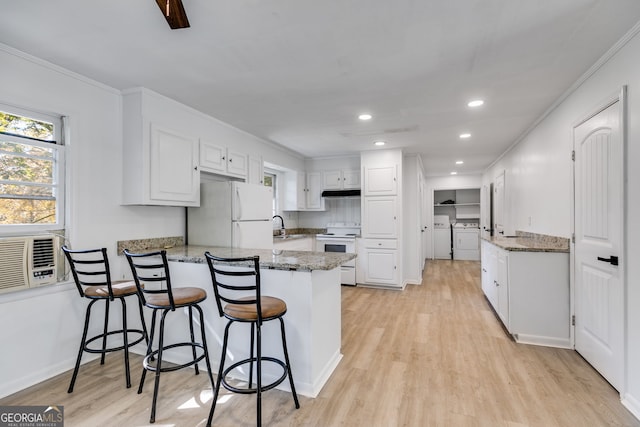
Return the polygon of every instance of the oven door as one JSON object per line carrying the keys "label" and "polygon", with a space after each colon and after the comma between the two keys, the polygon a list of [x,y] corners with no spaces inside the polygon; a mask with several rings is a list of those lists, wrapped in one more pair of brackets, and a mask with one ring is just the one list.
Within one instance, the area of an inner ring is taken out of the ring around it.
{"label": "oven door", "polygon": [[[355,253],[355,241],[344,239],[338,239],[324,238],[316,237],[316,251],[321,252],[351,253]],[[356,276],[355,269],[356,263],[354,258],[340,267],[341,273],[341,283],[345,285],[356,286]]]}

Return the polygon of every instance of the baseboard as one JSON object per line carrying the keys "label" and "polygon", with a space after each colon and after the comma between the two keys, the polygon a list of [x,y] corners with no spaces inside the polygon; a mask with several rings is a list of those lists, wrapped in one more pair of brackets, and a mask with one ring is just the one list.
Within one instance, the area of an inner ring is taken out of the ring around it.
{"label": "baseboard", "polygon": [[570,338],[558,338],[552,337],[540,336],[521,334],[513,334],[514,339],[517,343],[543,346],[559,348],[568,349],[573,349]]}
{"label": "baseboard", "polygon": [[625,408],[626,408],[640,421],[640,401],[631,395],[627,393],[622,397],[621,402]]}

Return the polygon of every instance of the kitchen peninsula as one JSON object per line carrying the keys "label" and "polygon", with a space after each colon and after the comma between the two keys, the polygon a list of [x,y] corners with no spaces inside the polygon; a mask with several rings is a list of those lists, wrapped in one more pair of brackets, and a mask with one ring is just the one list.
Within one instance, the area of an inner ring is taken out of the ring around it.
{"label": "kitchen peninsula", "polygon": [[[263,295],[272,295],[283,299],[287,305],[287,312],[284,318],[293,376],[298,394],[316,397],[341,359],[341,302],[340,265],[355,258],[355,254],[214,247],[188,245],[166,248],[173,286],[197,286],[206,290],[209,298],[201,304],[205,313],[208,346],[214,371],[217,372],[225,323],[218,315],[210,274],[204,255],[205,250],[219,257],[245,257],[258,255],[260,259],[261,289]],[[236,325],[229,344],[228,357],[232,360],[244,357],[248,354],[249,329]],[[263,354],[281,357],[282,351],[278,323],[264,325],[263,333]],[[179,341],[188,329],[187,312],[183,311],[184,322],[172,322],[168,324],[165,334],[167,340]],[[263,375],[266,380],[280,376],[279,369],[268,364],[263,367]],[[189,355],[174,353],[171,361],[180,362],[187,359]],[[278,387],[288,391],[288,383],[284,382]],[[148,252],[158,249],[150,248],[143,251]],[[125,242],[119,242],[119,249]]]}

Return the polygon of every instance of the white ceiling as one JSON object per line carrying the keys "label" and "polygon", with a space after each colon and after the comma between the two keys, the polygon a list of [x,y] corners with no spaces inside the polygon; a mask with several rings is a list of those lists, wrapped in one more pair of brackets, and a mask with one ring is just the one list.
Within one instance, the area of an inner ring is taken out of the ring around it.
{"label": "white ceiling", "polygon": [[[428,175],[441,175],[457,169],[461,174],[481,172],[521,135],[538,117],[640,19],[640,0],[182,0],[192,28],[171,31],[154,0],[29,0],[4,2],[0,19],[0,42],[119,89],[145,86],[253,134],[311,157],[343,155],[373,149],[373,140],[384,139],[389,148],[401,147],[407,153],[421,153]],[[472,98],[485,98],[485,106],[472,110],[465,103]],[[358,121],[357,114],[368,111],[375,117],[368,122]],[[466,130],[474,135],[468,140],[459,140],[458,135]],[[456,167],[455,160],[464,160],[464,164]]]}

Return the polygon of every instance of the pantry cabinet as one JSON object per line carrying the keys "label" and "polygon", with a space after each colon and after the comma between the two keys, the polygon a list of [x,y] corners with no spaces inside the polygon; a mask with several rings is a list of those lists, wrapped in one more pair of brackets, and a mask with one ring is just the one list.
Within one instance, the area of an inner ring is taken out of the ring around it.
{"label": "pantry cabinet", "polygon": [[403,157],[401,150],[380,150],[382,151],[364,152],[361,156],[362,190],[361,208],[362,222],[362,241],[359,247],[360,268],[364,268],[364,275],[357,274],[357,278],[364,281],[363,285],[391,288],[403,288],[405,284],[402,267],[402,187],[401,182]]}

